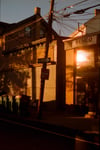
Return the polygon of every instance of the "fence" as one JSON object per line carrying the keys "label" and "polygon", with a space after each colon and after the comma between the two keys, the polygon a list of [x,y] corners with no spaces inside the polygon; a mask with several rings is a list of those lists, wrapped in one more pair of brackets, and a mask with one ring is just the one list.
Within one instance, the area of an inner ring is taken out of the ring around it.
{"label": "fence", "polygon": [[14,113],[17,114],[26,115],[30,112],[29,111],[30,108],[28,107],[32,107],[30,105],[30,101],[29,97],[25,95],[21,96],[20,95],[16,96],[12,96],[4,95],[2,96],[0,96],[0,112]]}

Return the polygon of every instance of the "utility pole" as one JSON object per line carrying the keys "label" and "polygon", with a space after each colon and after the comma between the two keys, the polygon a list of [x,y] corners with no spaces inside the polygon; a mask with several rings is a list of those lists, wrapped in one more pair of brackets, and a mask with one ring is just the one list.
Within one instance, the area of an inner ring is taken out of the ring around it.
{"label": "utility pole", "polygon": [[[51,40],[52,34],[52,22],[53,14],[54,0],[51,0],[50,8],[49,15],[48,26],[47,30],[46,43],[45,56],[44,60],[45,58],[45,60],[49,58],[48,57],[49,44]],[[45,84],[45,78],[42,77],[43,69],[45,73],[46,69],[47,71],[47,62],[43,62],[43,65],[41,71],[41,77],[40,92],[40,97],[38,105],[38,119],[41,119],[42,115],[42,111],[43,101],[44,90]]]}

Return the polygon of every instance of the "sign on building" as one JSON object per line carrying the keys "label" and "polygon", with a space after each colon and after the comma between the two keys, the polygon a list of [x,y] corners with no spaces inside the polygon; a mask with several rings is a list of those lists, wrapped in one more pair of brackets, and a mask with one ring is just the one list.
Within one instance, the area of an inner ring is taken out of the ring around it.
{"label": "sign on building", "polygon": [[91,45],[96,44],[97,40],[97,36],[95,35],[93,35],[89,36],[91,35],[87,35],[76,39],[72,41],[72,48],[83,46]]}
{"label": "sign on building", "polygon": [[49,58],[40,58],[39,60],[38,58],[38,63],[48,63],[52,60]]}
{"label": "sign on building", "polygon": [[42,68],[41,73],[41,79],[43,79],[48,80],[49,78],[49,69]]}

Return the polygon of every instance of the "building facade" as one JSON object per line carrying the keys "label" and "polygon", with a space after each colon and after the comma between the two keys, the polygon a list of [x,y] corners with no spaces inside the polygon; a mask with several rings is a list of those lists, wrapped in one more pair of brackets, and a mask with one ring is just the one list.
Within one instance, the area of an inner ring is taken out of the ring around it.
{"label": "building facade", "polygon": [[[96,16],[91,19],[86,23],[80,27],[80,30],[75,31],[72,35],[71,33],[70,39],[64,40],[64,47],[66,54],[66,99],[66,104],[84,105],[88,106],[90,102],[96,105],[96,104],[98,100],[99,84],[99,79],[100,73],[99,75],[100,59],[100,27],[99,29],[100,23],[100,13],[96,13]],[[94,12],[100,12],[98,11],[100,10],[96,11]],[[94,26],[95,28],[95,29],[93,28]],[[81,29],[81,33],[80,31]]]}
{"label": "building facade", "polygon": [[[39,63],[39,60],[41,60],[45,57],[46,41],[46,37],[48,26],[48,25],[41,16],[40,13],[40,8],[35,8],[35,13],[33,16],[26,19],[17,23],[11,25],[2,35],[3,42],[1,44],[2,53],[4,54],[4,57],[9,58],[8,64],[11,69],[12,67],[12,71],[8,71],[8,76],[10,76],[12,80],[9,85],[10,89],[10,93],[14,95],[20,94],[20,92],[22,92],[27,95],[30,96],[33,101],[39,99],[40,93],[41,68],[42,68],[43,63]],[[65,95],[65,71],[64,73],[65,67],[65,56],[64,45],[62,41],[62,37],[59,37],[56,32],[52,29],[52,39],[49,45],[49,48],[48,57],[50,60],[47,65],[47,69],[49,69],[49,78],[45,83],[44,96],[43,101],[56,101],[58,106],[58,107],[64,105]],[[17,72],[16,74],[14,73]],[[13,82],[14,84],[11,83]]]}

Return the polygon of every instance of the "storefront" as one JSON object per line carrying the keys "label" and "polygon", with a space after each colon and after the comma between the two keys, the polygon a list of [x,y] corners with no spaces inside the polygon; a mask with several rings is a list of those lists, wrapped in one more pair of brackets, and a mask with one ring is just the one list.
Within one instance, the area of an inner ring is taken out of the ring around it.
{"label": "storefront", "polygon": [[93,34],[88,34],[84,36],[79,37],[68,40],[65,40],[64,43],[65,47],[64,48],[66,52],[66,104],[84,105],[88,107],[89,103],[93,103],[92,104],[94,108],[94,104],[95,106],[98,100],[98,95],[99,71],[99,67],[98,62],[99,64],[100,46],[100,41],[99,43],[100,36],[99,34],[95,34],[91,33]]}

